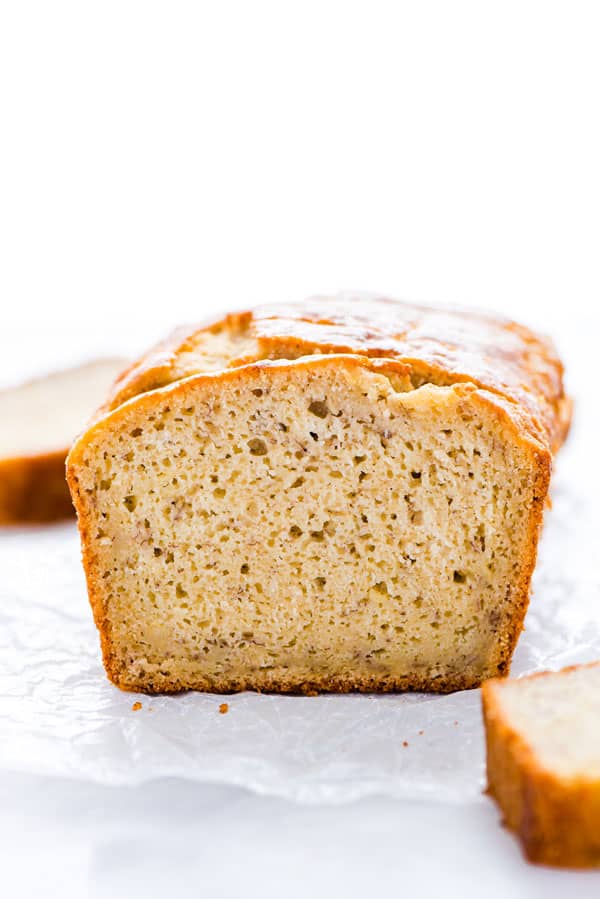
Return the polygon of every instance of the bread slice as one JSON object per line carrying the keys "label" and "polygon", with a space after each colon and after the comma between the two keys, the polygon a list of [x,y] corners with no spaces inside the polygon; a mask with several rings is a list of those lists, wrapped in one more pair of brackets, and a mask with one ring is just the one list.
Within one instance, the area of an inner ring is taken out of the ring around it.
{"label": "bread slice", "polygon": [[560,867],[600,867],[600,662],[512,680],[491,680],[483,685],[482,696],[486,730],[488,790],[500,806],[507,827],[517,834],[529,861]]}
{"label": "bread slice", "polygon": [[125,365],[123,360],[108,359],[97,361],[41,378],[0,393],[0,524],[40,523],[71,516],[74,511],[65,476],[65,460],[71,443],[104,398],[110,386]]}
{"label": "bread slice", "polygon": [[293,692],[415,690],[447,691],[476,686],[486,677],[506,672],[524,619],[553,452],[565,435],[570,411],[562,389],[561,365],[549,344],[514,324],[447,310],[424,309],[384,300],[358,301],[321,299],[296,306],[269,307],[229,317],[208,327],[181,330],[121,376],[96,422],[78,439],[68,459],[68,476],[78,513],[88,587],[109,676],[120,687],[151,692],[196,689],[219,692],[248,689]]}

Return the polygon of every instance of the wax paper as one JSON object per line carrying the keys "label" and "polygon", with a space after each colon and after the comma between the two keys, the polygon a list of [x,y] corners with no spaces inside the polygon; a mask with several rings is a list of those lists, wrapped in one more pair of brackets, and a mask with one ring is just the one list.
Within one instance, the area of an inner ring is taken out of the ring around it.
{"label": "wax paper", "polygon": [[[108,784],[136,784],[164,776],[242,786],[257,792],[308,802],[344,802],[373,793],[399,797],[464,802],[480,799],[484,781],[484,749],[479,690],[443,696],[417,694],[302,697],[242,694],[227,697],[198,694],[148,697],[119,691],[105,677],[81,567],[78,535],[74,522],[43,528],[4,529],[0,531],[0,767],[24,772],[68,776]],[[598,439],[595,393],[582,383],[572,437],[558,459],[552,490],[553,508],[547,514],[530,608],[511,672],[518,675],[600,657],[600,590],[597,509],[600,485],[596,462]],[[218,709],[224,701],[229,705],[225,714]]]}

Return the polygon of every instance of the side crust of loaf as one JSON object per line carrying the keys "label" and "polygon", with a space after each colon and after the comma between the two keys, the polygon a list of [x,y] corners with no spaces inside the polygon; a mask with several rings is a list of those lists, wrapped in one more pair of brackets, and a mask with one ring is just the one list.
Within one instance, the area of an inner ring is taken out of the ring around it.
{"label": "side crust of loaf", "polygon": [[[502,813],[504,825],[518,837],[526,858],[533,863],[564,868],[592,868],[600,866],[600,781],[580,778],[566,780],[541,766],[533,750],[523,735],[511,727],[500,706],[497,689],[503,683],[495,678],[482,684],[482,704],[486,738],[488,794],[496,801]],[[552,673],[541,672],[526,679],[543,678]],[[571,666],[565,672],[589,666]]]}
{"label": "side crust of loaf", "polygon": [[99,419],[75,444],[68,459],[68,479],[78,513],[89,596],[100,635],[105,666],[111,680],[120,688],[152,692],[175,692],[191,689],[228,693],[246,689],[310,694],[321,692],[424,690],[446,692],[478,686],[483,678],[507,673],[528,604],[530,580],[536,560],[537,544],[549,482],[551,463],[550,450],[527,428],[520,405],[468,383],[450,386],[448,394],[496,422],[497,436],[522,455],[531,479],[527,519],[519,545],[519,557],[509,605],[499,631],[486,657],[454,669],[390,672],[381,664],[356,665],[356,671],[312,671],[273,666],[203,675],[201,664],[183,662],[173,666],[125,664],[123,646],[119,647],[106,586],[106,560],[98,545],[98,501],[88,472],[117,433],[136,433],[165,406],[195,404],[227,384],[260,391],[282,379],[326,371],[345,372],[351,380],[365,371],[400,379],[406,376],[407,366],[389,359],[371,359],[361,356],[309,356],[294,361],[259,362],[209,374],[198,374],[129,399]]}
{"label": "side crust of loaf", "polygon": [[65,475],[65,460],[69,449],[65,446],[64,450],[37,455],[0,460],[0,525],[40,524],[72,517],[75,512]]}

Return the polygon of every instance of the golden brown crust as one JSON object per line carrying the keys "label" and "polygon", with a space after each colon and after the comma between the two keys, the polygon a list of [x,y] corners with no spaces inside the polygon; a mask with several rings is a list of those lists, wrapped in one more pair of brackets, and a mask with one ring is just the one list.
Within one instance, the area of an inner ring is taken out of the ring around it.
{"label": "golden brown crust", "polygon": [[84,563],[90,600],[101,641],[104,663],[110,679],[122,689],[146,692],[177,692],[190,689],[207,690],[217,693],[228,693],[246,689],[309,694],[321,692],[377,692],[425,690],[443,693],[479,686],[483,678],[507,674],[528,605],[530,582],[536,559],[538,539],[550,477],[551,455],[546,445],[524,426],[525,414],[521,407],[492,392],[475,388],[472,384],[459,384],[453,388],[470,402],[483,405],[497,418],[499,432],[507,433],[507,439],[524,448],[530,454],[536,479],[534,500],[531,510],[527,543],[518,578],[513,587],[514,616],[498,644],[498,652],[492,666],[477,677],[465,673],[433,679],[417,674],[399,679],[374,675],[344,678],[298,679],[283,671],[260,672],[239,681],[224,677],[221,681],[202,679],[179,681],[167,673],[156,672],[134,680],[122,669],[113,652],[109,621],[103,600],[102,574],[95,557],[91,514],[78,480],[77,470],[88,447],[102,438],[103,429],[133,425],[144,412],[150,414],[163,397],[192,397],[197,389],[227,380],[247,382],[264,368],[284,375],[302,368],[331,365],[363,368],[398,377],[406,377],[411,367],[398,360],[386,358],[370,358],[358,355],[304,357],[295,361],[280,360],[259,362],[219,372],[199,375],[178,381],[154,392],[144,393],[109,412],[92,424],[73,446],[67,461],[68,481],[78,513]]}
{"label": "golden brown crust", "polygon": [[[498,687],[503,682],[492,679],[482,685],[482,701],[486,738],[488,793],[496,800],[502,812],[505,825],[518,836],[526,856],[532,862],[558,867],[575,868],[600,867],[600,780],[566,780],[543,768],[523,735],[512,728],[504,716],[498,696]],[[545,677],[551,672],[542,672],[531,677]],[[573,666],[565,671],[586,666]]]}
{"label": "golden brown crust", "polygon": [[300,303],[258,307],[252,311],[230,315],[207,326],[188,327],[177,331],[128,370],[117,385],[105,408],[112,408],[138,394],[202,371],[202,360],[194,357],[193,348],[202,335],[227,332],[247,337],[253,352],[243,341],[238,355],[234,350],[226,365],[233,367],[260,359],[295,358],[301,355],[319,353],[349,353],[362,356],[395,358],[409,365],[416,383],[427,381],[442,385],[467,381],[502,397],[521,408],[523,427],[556,452],[566,436],[571,418],[571,405],[563,390],[563,367],[551,342],[510,321],[470,311],[410,305],[384,298],[318,297]]}
{"label": "golden brown crust", "polygon": [[197,328],[193,326],[182,326],[174,331],[164,340],[157,344],[139,359],[127,366],[119,376],[112,387],[107,398],[100,411],[106,411],[126,401],[136,395],[164,386],[174,380],[174,369],[178,352],[182,351],[188,341],[196,333]]}
{"label": "golden brown crust", "polygon": [[110,680],[122,690],[152,694],[160,693],[173,694],[192,690],[224,695],[247,691],[312,696],[324,693],[385,693],[408,692],[432,692],[443,694],[475,688],[480,685],[481,679],[462,674],[449,677],[439,677],[434,681],[429,677],[417,674],[403,677],[395,677],[375,674],[351,677],[324,676],[301,679],[290,677],[288,672],[281,670],[259,672],[244,678],[223,678],[219,680],[198,677],[181,681],[157,672],[143,680],[133,679],[114,664],[109,667],[105,658],[104,662]]}
{"label": "golden brown crust", "polygon": [[65,461],[68,450],[65,446],[63,450],[36,455],[16,458],[0,459],[0,525],[33,524],[40,524],[75,516],[75,512],[65,475]]}
{"label": "golden brown crust", "polygon": [[[199,336],[203,334],[219,334],[227,332],[235,334],[243,334],[247,331],[252,320],[252,312],[232,313],[223,318],[205,323],[201,326],[195,325],[182,326],[176,329],[166,338],[153,347],[139,359],[127,367],[115,382],[100,412],[105,412],[138,395],[165,386],[186,376],[188,372],[179,364],[182,357],[194,349]],[[251,359],[235,357],[229,361],[229,365],[238,363],[243,364]]]}

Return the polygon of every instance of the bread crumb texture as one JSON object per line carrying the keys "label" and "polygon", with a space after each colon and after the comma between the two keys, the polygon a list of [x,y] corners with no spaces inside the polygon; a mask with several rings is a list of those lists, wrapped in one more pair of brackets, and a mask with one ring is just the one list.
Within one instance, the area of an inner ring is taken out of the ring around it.
{"label": "bread crumb texture", "polygon": [[[362,352],[307,344],[302,326],[276,318],[272,329],[290,332],[271,344],[258,341],[248,313],[163,345],[127,372],[96,421],[73,447],[68,464],[69,480],[78,512],[89,591],[109,676],[122,688],[152,692],[198,689],[223,693],[247,689],[293,692],[418,689],[444,691],[476,686],[484,678],[507,671],[525,612],[549,475],[552,440],[566,424],[560,371],[543,396],[529,383],[529,404],[504,394],[497,384],[452,374],[431,363],[400,358],[383,334]],[[527,383],[525,370],[514,362],[516,393]]]}
{"label": "bread crumb texture", "polygon": [[493,680],[484,684],[482,694],[486,732],[488,791],[500,806],[506,826],[518,835],[527,858],[533,862],[560,867],[587,868],[600,867],[600,742],[598,732],[600,716],[600,662],[508,681]]}

